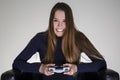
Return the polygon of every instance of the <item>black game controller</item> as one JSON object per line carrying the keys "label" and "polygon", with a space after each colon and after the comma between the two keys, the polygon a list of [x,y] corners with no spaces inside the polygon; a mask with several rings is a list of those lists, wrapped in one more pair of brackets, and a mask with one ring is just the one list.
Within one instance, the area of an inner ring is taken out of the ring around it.
{"label": "black game controller", "polygon": [[53,66],[55,67],[51,66],[47,68],[49,69],[48,70],[53,73],[62,73],[70,71],[70,67],[66,66]]}

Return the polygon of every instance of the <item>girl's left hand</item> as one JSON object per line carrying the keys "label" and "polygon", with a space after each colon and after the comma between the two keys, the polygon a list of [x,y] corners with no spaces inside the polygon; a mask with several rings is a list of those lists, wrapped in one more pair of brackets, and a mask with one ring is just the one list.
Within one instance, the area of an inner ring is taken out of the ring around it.
{"label": "girl's left hand", "polygon": [[65,63],[67,64],[63,64],[63,66],[67,66],[70,67],[70,71],[66,72],[64,72],[64,74],[69,75],[75,75],[73,74],[77,72],[77,65],[73,64]]}

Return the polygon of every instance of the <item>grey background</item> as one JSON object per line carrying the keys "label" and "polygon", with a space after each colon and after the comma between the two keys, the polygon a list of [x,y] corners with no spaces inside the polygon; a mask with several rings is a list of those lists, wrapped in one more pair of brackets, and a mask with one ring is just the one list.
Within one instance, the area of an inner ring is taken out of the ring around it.
{"label": "grey background", "polygon": [[[73,11],[75,23],[77,28],[85,34],[95,46],[104,57],[105,58],[107,62],[108,68],[114,69],[116,71],[120,73],[120,61],[119,63],[120,57],[119,58],[120,50],[120,4],[120,0],[0,0],[0,74],[7,70],[11,69],[12,67],[12,63],[15,58],[23,49],[34,35],[39,32],[46,30],[48,26],[48,22],[50,11],[53,6],[56,2],[61,1],[65,2],[70,5]],[[37,57],[33,57],[35,58],[31,60],[33,60],[37,59]]]}

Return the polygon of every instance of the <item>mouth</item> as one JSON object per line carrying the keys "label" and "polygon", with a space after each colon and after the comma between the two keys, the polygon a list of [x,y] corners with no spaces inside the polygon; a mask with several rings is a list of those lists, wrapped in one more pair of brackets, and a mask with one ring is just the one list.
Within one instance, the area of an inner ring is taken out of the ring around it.
{"label": "mouth", "polygon": [[64,29],[56,29],[57,32],[64,32]]}

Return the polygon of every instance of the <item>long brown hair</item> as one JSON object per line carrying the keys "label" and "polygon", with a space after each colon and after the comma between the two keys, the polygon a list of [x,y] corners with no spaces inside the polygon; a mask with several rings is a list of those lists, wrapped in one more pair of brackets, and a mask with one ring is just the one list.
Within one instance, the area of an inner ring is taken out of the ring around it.
{"label": "long brown hair", "polygon": [[74,63],[79,62],[80,55],[81,51],[83,51],[87,53],[88,55],[98,58],[102,58],[102,57],[99,53],[90,42],[82,33],[75,28],[73,16],[71,8],[65,3],[57,3],[52,9],[50,15],[49,21],[48,32],[47,30],[48,34],[48,46],[45,58],[45,60],[51,63],[54,62],[54,52],[57,46],[56,41],[56,35],[55,35],[53,27],[54,27],[53,25],[53,21],[55,13],[57,10],[61,10],[65,12],[65,13],[66,29],[62,38],[62,50],[65,57],[66,61],[70,63]]}

